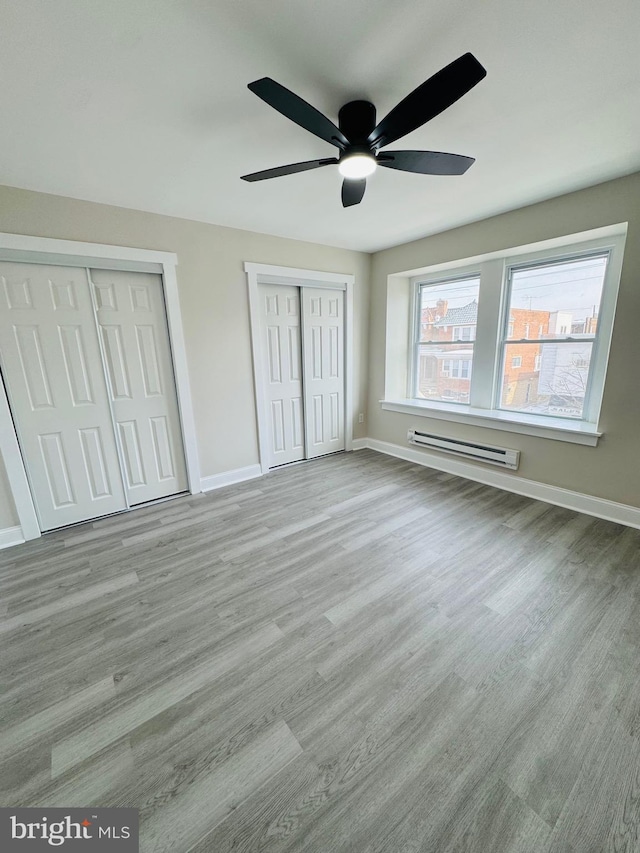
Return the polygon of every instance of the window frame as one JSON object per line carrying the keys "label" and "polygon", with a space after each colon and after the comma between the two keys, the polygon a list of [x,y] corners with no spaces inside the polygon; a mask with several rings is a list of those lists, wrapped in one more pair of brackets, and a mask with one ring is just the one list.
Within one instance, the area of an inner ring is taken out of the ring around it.
{"label": "window frame", "polygon": [[[452,342],[456,342],[467,343],[474,342],[475,339],[471,337],[472,332],[474,327],[470,324],[466,325],[460,325],[452,327]],[[469,334],[469,337],[465,337],[463,333],[459,336],[456,336],[456,331],[460,331],[463,332],[468,330]]]}
{"label": "window frame", "polygon": [[[471,270],[458,274],[443,275],[430,277],[428,281],[424,280],[418,285],[412,282],[412,294],[410,314],[410,326],[412,330],[412,338],[409,342],[410,361],[407,372],[407,400],[418,400],[417,391],[419,376],[419,358],[421,346],[430,342],[420,342],[422,317],[421,294],[422,285],[428,286],[443,285],[450,283],[481,278],[478,271],[473,272],[473,267]],[[476,337],[468,341],[451,340],[451,344],[470,344],[474,347],[471,352],[473,360],[475,353]],[[453,404],[467,406],[466,402]],[[436,406],[438,401],[432,401]],[[434,341],[434,347],[438,342]]]}
{"label": "window frame", "polygon": [[[472,372],[472,368],[470,366],[472,362],[472,358],[454,357],[443,359],[442,375],[449,378],[464,379],[470,379],[470,375],[462,375],[464,370],[466,369],[468,374]],[[465,369],[464,365],[468,365]],[[459,367],[454,366],[459,364]],[[448,366],[444,367],[446,363]]]}
{"label": "window frame", "polygon": [[[582,338],[572,336],[571,329],[554,339],[535,338],[509,339],[507,326],[503,326],[500,340],[498,345],[500,350],[499,361],[501,369],[495,385],[493,407],[498,410],[509,412],[519,412],[520,410],[502,406],[501,397],[506,361],[506,349],[509,344],[518,344],[526,346],[552,344],[567,345],[571,343],[592,344],[591,357],[588,371],[582,417],[572,417],[571,419],[580,422],[593,423],[591,416],[599,417],[599,405],[596,413],[591,403],[593,395],[593,371],[590,364],[595,366],[598,349],[601,310],[604,302],[608,279],[608,274],[612,259],[612,248],[579,252],[572,256],[564,256],[561,260],[553,259],[542,261],[522,263],[518,262],[507,265],[505,272],[504,295],[505,311],[510,312],[513,281],[513,272],[529,268],[533,269],[592,258],[607,258],[596,332]],[[565,419],[563,415],[554,414],[541,414],[540,417]]]}
{"label": "window frame", "polygon": [[[437,418],[594,445],[600,435],[598,424],[604,391],[626,235],[626,225],[608,227],[604,236],[588,239],[582,235],[547,241],[550,248],[521,247],[474,258],[470,263],[452,261],[449,265],[441,264],[408,277],[410,314],[406,396],[404,400],[382,400],[383,408],[392,411],[409,411]],[[528,413],[498,408],[503,361],[502,341],[509,322],[508,273],[511,268],[574,260],[590,255],[601,255],[607,252],[608,256],[597,328],[592,353],[588,395],[581,418]],[[473,352],[474,367],[470,385],[469,402],[452,404],[416,398],[417,372],[421,314],[420,295],[422,286],[480,277],[476,331]]]}

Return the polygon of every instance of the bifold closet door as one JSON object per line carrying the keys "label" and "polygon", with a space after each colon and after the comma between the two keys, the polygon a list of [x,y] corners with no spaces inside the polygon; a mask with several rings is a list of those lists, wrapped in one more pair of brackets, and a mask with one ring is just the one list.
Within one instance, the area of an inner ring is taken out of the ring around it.
{"label": "bifold closet door", "polygon": [[90,275],[101,336],[114,421],[121,454],[127,498],[130,506],[182,492],[188,489],[181,430],[164,304],[161,275],[148,273],[98,270],[92,268]]}
{"label": "bifold closet door", "polygon": [[263,339],[262,344],[266,384],[265,389],[269,432],[268,451],[268,466],[273,467],[305,459],[303,424],[302,377],[300,323],[300,300],[298,288],[284,285],[264,284],[259,287],[263,316]]}
{"label": "bifold closet door", "polygon": [[86,270],[82,268],[1,262],[0,270],[0,361],[21,448],[41,528],[48,530],[125,509],[126,504]]}
{"label": "bifold closet door", "polygon": [[344,292],[338,290],[302,287],[303,357],[304,409],[306,455],[308,459],[345,449],[344,408]]}

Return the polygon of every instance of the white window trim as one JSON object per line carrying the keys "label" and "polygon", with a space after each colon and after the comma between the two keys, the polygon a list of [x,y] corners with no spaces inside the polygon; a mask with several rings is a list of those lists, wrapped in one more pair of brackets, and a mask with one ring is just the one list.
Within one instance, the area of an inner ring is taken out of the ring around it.
{"label": "white window trim", "polygon": [[573,419],[555,418],[547,416],[534,416],[516,412],[480,409],[461,404],[434,403],[420,400],[382,400],[381,405],[382,410],[478,426],[573,443],[596,446],[599,438],[602,434],[594,425]]}
{"label": "white window trim", "polygon": [[[417,387],[417,355],[419,344],[421,321],[421,309],[419,296],[421,284],[438,283],[444,283],[457,280],[479,278],[479,267],[475,266],[455,271],[449,274],[443,273],[439,275],[417,277],[411,280],[411,287],[412,291],[410,313],[410,326],[413,336],[409,343],[409,363],[407,373],[407,400],[415,399],[414,394]],[[477,335],[477,327],[476,330],[476,338],[469,341],[452,341],[451,343],[473,344],[472,354],[475,358]]]}
{"label": "white window trim", "polygon": [[[201,492],[197,441],[176,275],[177,255],[167,252],[4,233],[0,233],[0,260],[8,261],[131,271],[161,273],[178,403],[189,491],[193,494]],[[3,459],[23,538],[27,540],[39,537],[41,532],[12,419],[4,382],[0,378],[0,453]]]}
{"label": "white window trim", "polygon": [[[471,337],[473,329],[473,324],[467,324],[465,325],[460,325],[452,327],[452,342],[472,342],[474,339]],[[461,336],[456,337],[456,331],[461,329]],[[469,333],[469,337],[465,337],[464,333],[467,329]]]}
{"label": "white window trim", "polygon": [[[608,253],[608,260],[596,333],[588,336],[572,338],[570,329],[559,333],[565,336],[547,340],[528,340],[528,345],[551,343],[583,342],[592,344],[591,358],[594,367],[589,369],[589,376],[581,422],[597,424],[604,390],[604,374],[599,378],[595,370],[598,364],[600,340],[609,333],[606,353],[608,357],[612,327],[612,322],[607,330],[602,322],[605,301],[610,302],[612,298],[611,287],[613,280],[610,273],[616,246],[612,245],[600,246],[596,245],[597,241],[590,241],[589,247],[585,244],[576,244],[567,247],[567,250],[559,260],[571,260],[573,256],[581,258],[589,254],[595,255]],[[525,257],[514,262],[510,258],[506,271],[508,278],[512,267],[521,267],[531,263],[531,258]],[[523,343],[517,340],[510,341],[504,335],[499,342],[499,360],[501,364],[506,346],[510,343]],[[495,388],[494,408],[502,410],[500,406],[500,389],[502,385],[502,375]],[[511,295],[511,280],[506,280],[504,288],[505,311]],[[620,273],[618,269],[613,297],[612,311],[614,312]],[[622,246],[619,253],[620,263],[622,256]],[[532,264],[541,263],[536,258]],[[555,260],[555,256],[548,259]],[[572,248],[575,252],[569,253]],[[542,263],[547,259],[542,258]]]}
{"label": "white window trim", "polygon": [[[473,258],[390,276],[390,280],[406,276],[411,290],[411,308],[410,329],[413,337],[408,341],[407,391],[404,400],[387,395],[381,402],[383,410],[414,414],[558,440],[595,446],[602,433],[598,427],[609,353],[627,229],[626,222],[577,235],[558,238],[531,246],[491,253]],[[501,331],[506,326],[507,292],[505,277],[507,268],[520,264],[564,259],[597,251],[609,251],[609,257],[599,317],[600,333],[594,347],[589,399],[585,403],[585,419],[564,418],[502,410],[497,407],[496,396],[499,392],[497,379],[501,369]],[[415,386],[417,325],[420,321],[419,285],[472,277],[480,272],[482,277],[474,351],[474,362],[491,366],[474,377],[469,405],[452,404],[418,400],[413,397]]]}

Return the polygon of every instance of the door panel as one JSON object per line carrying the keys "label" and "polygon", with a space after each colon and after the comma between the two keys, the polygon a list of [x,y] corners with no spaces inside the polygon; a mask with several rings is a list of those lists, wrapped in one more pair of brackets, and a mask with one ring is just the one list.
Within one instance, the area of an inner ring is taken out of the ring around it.
{"label": "door panel", "polygon": [[272,467],[305,459],[303,423],[301,366],[299,293],[297,288],[283,285],[264,284],[259,287],[263,308],[263,355],[266,368],[266,399],[270,431],[268,451],[268,465]]}
{"label": "door panel", "polygon": [[47,530],[125,509],[126,501],[121,481],[119,464],[86,272],[81,268],[2,262],[0,266],[0,360],[28,476],[42,529]]}
{"label": "door panel", "polygon": [[67,325],[59,327],[60,338],[71,394],[75,405],[94,403],[94,396],[88,367],[85,357],[86,346],[85,348],[83,330],[80,325]]}
{"label": "door panel", "polygon": [[155,274],[97,270],[90,270],[105,359],[109,388],[122,456],[127,497],[131,505],[175,494],[187,489],[186,469],[163,297],[161,276]]}
{"label": "door panel", "polygon": [[302,287],[304,397],[305,407],[306,459],[345,449],[344,410],[344,301],[343,292],[317,288]]}

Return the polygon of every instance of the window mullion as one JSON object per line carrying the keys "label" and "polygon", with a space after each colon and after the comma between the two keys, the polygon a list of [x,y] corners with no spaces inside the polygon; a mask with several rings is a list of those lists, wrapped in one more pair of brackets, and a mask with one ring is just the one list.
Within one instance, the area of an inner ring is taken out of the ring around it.
{"label": "window mullion", "polygon": [[473,368],[470,392],[470,405],[479,408],[492,409],[494,399],[494,389],[499,368],[499,345],[503,314],[503,295],[504,259],[493,259],[483,263],[480,272],[480,286],[476,335],[474,347]]}

